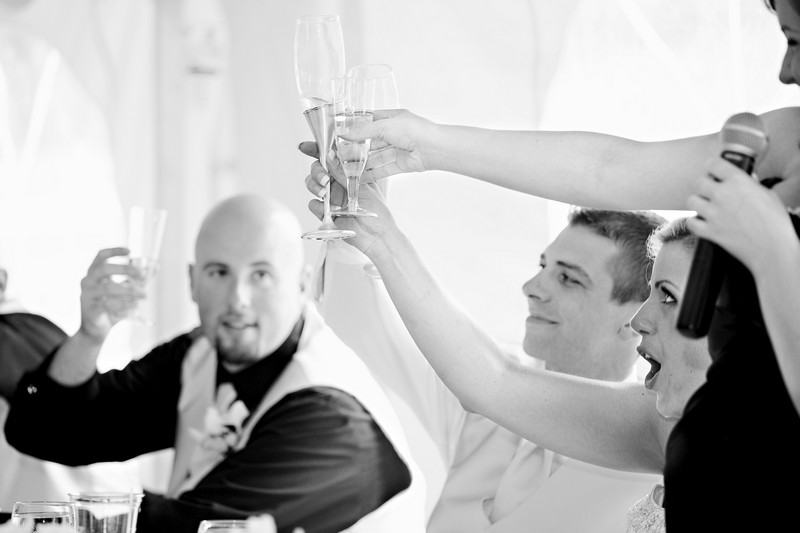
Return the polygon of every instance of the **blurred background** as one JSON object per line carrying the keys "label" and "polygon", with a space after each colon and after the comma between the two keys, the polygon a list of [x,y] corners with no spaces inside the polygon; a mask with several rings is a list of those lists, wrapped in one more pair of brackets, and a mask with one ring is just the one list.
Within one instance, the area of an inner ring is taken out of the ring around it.
{"label": "blurred background", "polygon": [[[248,191],[275,197],[292,207],[307,230],[319,223],[305,208],[310,197],[303,183],[311,162],[296,149],[299,141],[311,139],[298,99],[293,68],[294,19],[305,14],[338,14],[342,20],[348,68],[361,63],[389,63],[395,70],[401,106],[438,122],[508,129],[594,130],[648,141],[717,131],[731,114],[798,104],[797,91],[779,84],[777,75],[785,44],[775,18],[759,0],[403,0],[284,0],[0,0],[0,262],[9,270],[9,294],[71,333],[79,326],[79,283],[98,248],[125,244],[125,214],[133,204],[164,207],[169,211],[160,272],[146,310],[155,326],[121,324],[114,331],[100,362],[106,368],[119,366],[199,322],[190,296],[187,271],[199,222],[211,205],[232,194]],[[526,306],[520,286],[538,270],[539,253],[564,226],[567,206],[439,172],[393,177],[387,195],[397,218],[446,289],[502,343],[521,342]],[[322,244],[306,242],[309,263],[315,261]]]}

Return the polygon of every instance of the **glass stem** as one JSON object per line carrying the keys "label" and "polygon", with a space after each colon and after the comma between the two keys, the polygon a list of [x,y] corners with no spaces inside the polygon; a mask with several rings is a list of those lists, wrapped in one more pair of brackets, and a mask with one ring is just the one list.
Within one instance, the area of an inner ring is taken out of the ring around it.
{"label": "glass stem", "polygon": [[358,212],[358,198],[359,182],[358,178],[353,178],[347,177],[347,183],[348,203],[347,210],[351,212]]}
{"label": "glass stem", "polygon": [[326,225],[333,225],[333,220],[331,216],[330,203],[330,181],[325,187],[326,191],[323,200],[323,216],[322,223]]}

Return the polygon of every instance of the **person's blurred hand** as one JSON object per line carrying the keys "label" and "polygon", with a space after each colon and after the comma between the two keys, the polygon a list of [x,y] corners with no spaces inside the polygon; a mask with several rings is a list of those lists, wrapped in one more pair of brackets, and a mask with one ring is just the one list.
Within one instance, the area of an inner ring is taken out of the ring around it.
{"label": "person's blurred hand", "polygon": [[126,247],[106,248],[99,251],[81,282],[81,323],[80,330],[86,335],[100,343],[104,340],[114,325],[131,314],[140,300],[145,297],[144,284],[144,274],[139,268],[126,264],[108,262],[111,258],[129,255],[129,251]]}

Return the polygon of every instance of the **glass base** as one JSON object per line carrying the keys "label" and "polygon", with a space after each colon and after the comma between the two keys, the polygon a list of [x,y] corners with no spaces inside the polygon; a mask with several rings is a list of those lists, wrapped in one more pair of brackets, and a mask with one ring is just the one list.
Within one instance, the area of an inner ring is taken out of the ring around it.
{"label": "glass base", "polygon": [[377,217],[377,214],[360,207],[353,211],[345,208],[335,208],[331,209],[331,216],[334,217],[342,216],[343,217]]}
{"label": "glass base", "polygon": [[315,240],[339,240],[353,237],[357,234],[352,230],[333,229],[320,229],[311,231],[301,234],[302,239]]}

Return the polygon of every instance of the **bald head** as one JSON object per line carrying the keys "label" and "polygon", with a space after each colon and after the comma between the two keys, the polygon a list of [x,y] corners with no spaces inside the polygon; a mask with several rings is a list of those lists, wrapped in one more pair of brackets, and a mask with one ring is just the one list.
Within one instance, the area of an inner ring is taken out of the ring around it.
{"label": "bald head", "polygon": [[198,304],[201,326],[205,334],[215,345],[221,360],[231,372],[243,368],[270,354],[287,339],[302,312],[310,272],[304,263],[300,224],[290,210],[278,202],[247,194],[229,198],[212,209],[202,223],[195,245],[195,263],[190,270],[193,300]]}
{"label": "bald head", "polygon": [[265,240],[275,246],[280,246],[286,255],[300,266],[303,261],[303,247],[300,239],[301,227],[295,215],[281,203],[252,194],[242,194],[225,200],[216,205],[207,215],[202,223],[195,243],[195,259],[210,246],[222,245],[233,246],[252,246],[254,240]]}

